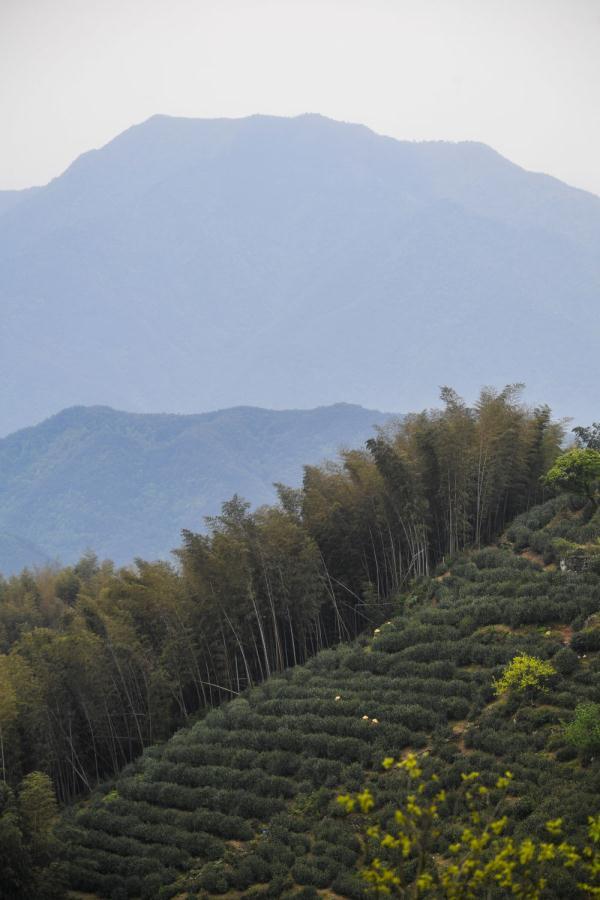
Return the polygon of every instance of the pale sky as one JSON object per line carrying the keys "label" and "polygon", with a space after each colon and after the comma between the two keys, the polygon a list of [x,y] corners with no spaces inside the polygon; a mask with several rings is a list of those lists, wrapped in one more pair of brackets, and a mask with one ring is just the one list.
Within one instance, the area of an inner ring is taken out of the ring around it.
{"label": "pale sky", "polygon": [[600,0],[0,0],[0,189],[47,183],[83,151],[102,145],[129,126],[156,113],[196,117],[244,116],[258,112],[285,116],[315,111],[337,119],[364,123],[375,130],[402,139],[480,140],[527,169],[545,172],[600,195]]}

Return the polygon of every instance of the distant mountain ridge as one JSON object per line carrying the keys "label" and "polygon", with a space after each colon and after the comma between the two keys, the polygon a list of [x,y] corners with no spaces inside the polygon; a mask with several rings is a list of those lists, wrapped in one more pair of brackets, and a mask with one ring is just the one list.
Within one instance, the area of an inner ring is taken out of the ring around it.
{"label": "distant mountain ridge", "polygon": [[234,406],[311,407],[344,398],[368,407],[415,408],[435,402],[439,384],[450,384],[469,397],[482,385],[526,381],[531,400],[547,399],[559,413],[591,420],[600,366],[600,198],[512,164],[490,148],[478,143],[404,142],[377,135],[366,128],[308,115],[291,119],[257,116],[236,120],[181,119],[157,116],[124,132],[100,150],[82,155],[64,174],[43,188],[0,194],[0,387],[0,434],[6,434],[65,406],[103,403],[132,410],[185,412]]}
{"label": "distant mountain ridge", "polygon": [[103,407],[71,407],[34,427],[27,428],[0,440],[0,573],[6,575],[59,558],[64,563],[74,562],[87,548],[122,565],[136,558],[169,558],[169,551],[180,543],[180,529],[203,530],[203,516],[219,512],[221,503],[237,492],[255,505],[275,499],[274,480],[298,486],[304,463],[317,463],[334,456],[341,446],[359,447],[390,415],[343,403],[312,410],[275,411],[242,407],[196,415],[132,414]]}

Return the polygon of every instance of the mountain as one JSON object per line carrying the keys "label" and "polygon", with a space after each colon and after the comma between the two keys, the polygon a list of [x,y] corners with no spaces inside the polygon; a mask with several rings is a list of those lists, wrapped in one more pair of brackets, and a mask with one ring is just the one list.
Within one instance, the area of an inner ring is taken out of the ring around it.
{"label": "mountain", "polygon": [[9,574],[19,572],[27,567],[48,565],[52,561],[39,547],[25,539],[0,530],[0,573]]}
{"label": "mountain", "polygon": [[203,530],[203,516],[218,513],[222,501],[237,493],[256,505],[275,500],[274,482],[299,485],[304,463],[317,463],[335,454],[341,446],[360,446],[373,432],[373,427],[389,421],[390,415],[345,404],[311,410],[275,411],[242,407],[197,415],[132,414],[103,407],[76,407],[65,410],[37,426],[20,431],[0,440],[0,570],[4,575],[59,557],[64,563],[75,562],[88,548],[121,564],[137,558],[165,558],[180,541],[180,529]]}
{"label": "mountain", "polygon": [[34,195],[39,190],[38,186],[21,190],[10,190],[0,191],[0,215],[15,207],[25,199]]}
{"label": "mountain", "polygon": [[121,134],[102,149],[83,154],[66,172],[42,189],[0,195],[0,335],[1,435],[39,420],[63,406],[98,403],[135,410],[187,412],[242,404],[289,408],[329,404],[341,397],[368,406],[405,410],[433,403],[439,384],[451,384],[469,397],[484,383],[527,382],[532,402],[544,395],[559,413],[569,412],[583,422],[591,418],[599,373],[600,303],[600,199],[547,176],[526,172],[481,143],[403,142],[375,134],[364,127],[307,115],[291,119],[258,116],[237,120],[196,120],[157,116]]}

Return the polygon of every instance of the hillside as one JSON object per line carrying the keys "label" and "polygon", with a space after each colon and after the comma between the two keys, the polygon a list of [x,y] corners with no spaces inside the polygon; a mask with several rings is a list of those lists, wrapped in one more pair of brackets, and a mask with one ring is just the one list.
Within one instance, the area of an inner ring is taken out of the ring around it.
{"label": "hillside", "polygon": [[[578,702],[597,700],[600,683],[600,517],[572,511],[564,497],[525,513],[509,530],[501,546],[460,555],[398,598],[392,617],[356,641],[323,651],[303,666],[291,668],[211,712],[161,746],[153,747],[92,799],[67,815],[63,834],[69,845],[71,886],[99,897],[366,897],[354,870],[363,857],[357,834],[362,819],[342,816],[336,795],[370,785],[385,824],[406,788],[400,771],[381,771],[383,757],[428,752],[426,768],[439,774],[440,786],[450,790],[461,782],[461,774],[478,770],[492,780],[511,769],[510,812],[514,837],[545,837],[545,822],[563,816],[572,834],[582,830],[595,807],[600,781],[598,762],[583,763],[566,740],[564,728]],[[551,661],[556,670],[549,691],[527,705],[495,698],[492,684],[506,663],[522,652]],[[544,898],[587,896],[576,891],[574,870],[558,869]],[[557,564],[563,553],[588,547],[589,569],[561,571]],[[445,854],[457,831],[444,832],[436,847]]]}
{"label": "hillside", "polygon": [[192,120],[157,116],[121,134],[102,149],[82,155],[63,175],[35,191],[0,194],[0,382],[2,386],[1,435],[26,426],[66,406],[101,404],[138,411],[186,413],[241,404],[302,408],[345,400],[399,410],[433,403],[438,384],[451,383],[468,395],[484,384],[526,381],[533,402],[545,396],[559,413],[589,419],[598,376],[600,256],[600,199],[549,177],[524,171],[481,143],[409,143],[383,137],[361,127],[310,115],[287,119],[258,116],[237,120]]}
{"label": "hillside", "polygon": [[101,407],[67,409],[43,423],[0,440],[0,572],[7,576],[28,566],[59,558],[65,564],[74,562],[89,548],[121,565],[137,557],[165,559],[179,543],[181,528],[201,530],[204,516],[217,514],[223,499],[237,492],[256,506],[275,500],[274,481],[299,486],[303,464],[316,464],[336,454],[340,447],[361,446],[390,416],[345,403],[312,410],[271,411],[244,407],[197,415],[132,414]]}
{"label": "hillside", "polygon": [[[142,560],[122,569],[88,554],[71,567],[47,567],[0,580],[0,824],[0,894],[63,900],[65,884],[108,900],[216,895],[314,898],[316,889],[350,898],[364,895],[352,871],[365,857],[363,816],[342,818],[336,795],[369,786],[385,826],[405,794],[402,769],[378,776],[383,758],[419,765],[408,754],[428,750],[423,767],[438,778],[448,821],[431,833],[425,858],[451,876],[446,853],[467,840],[457,791],[470,791],[459,775],[478,770],[487,804],[523,857],[531,858],[531,839],[544,842],[546,822],[561,818],[569,842],[541,847],[544,877],[555,893],[532,887],[525,898],[574,897],[575,882],[587,877],[584,857],[574,858],[594,806],[600,733],[600,705],[576,706],[597,693],[600,603],[600,456],[597,424],[577,431],[578,445],[564,453],[565,430],[546,406],[532,409],[521,403],[518,385],[483,389],[472,406],[446,386],[440,408],[406,415],[367,440],[365,448],[341,451],[338,460],[305,467],[301,488],[278,485],[277,502],[255,509],[235,495],[200,533],[184,529],[174,563]],[[509,687],[495,692],[514,665],[534,665],[520,695]],[[426,890],[428,900],[466,895]],[[419,856],[409,850],[408,879]],[[504,886],[508,874],[506,853],[500,858]]]}

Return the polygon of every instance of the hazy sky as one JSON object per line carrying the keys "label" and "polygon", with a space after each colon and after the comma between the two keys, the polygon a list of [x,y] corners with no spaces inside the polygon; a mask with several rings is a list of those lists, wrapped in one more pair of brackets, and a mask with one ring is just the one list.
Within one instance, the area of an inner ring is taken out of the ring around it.
{"label": "hazy sky", "polygon": [[600,0],[0,0],[0,189],[48,182],[83,151],[104,144],[119,132],[157,112],[200,117],[241,116],[259,112],[291,116],[308,111],[357,122],[402,139],[481,140],[528,169],[545,172],[600,194]]}

